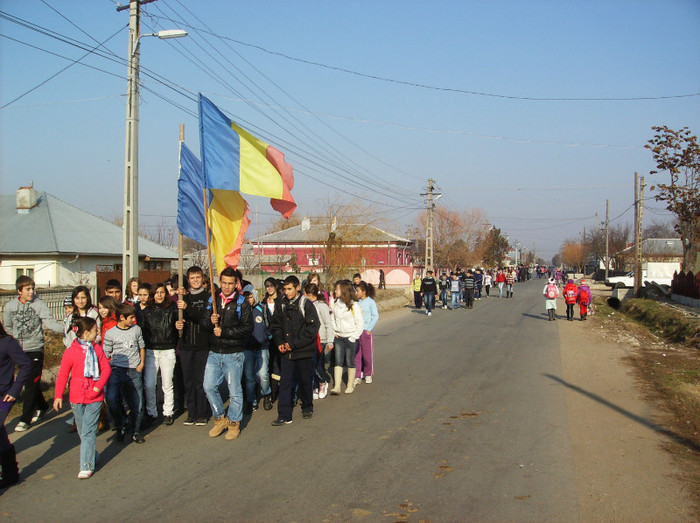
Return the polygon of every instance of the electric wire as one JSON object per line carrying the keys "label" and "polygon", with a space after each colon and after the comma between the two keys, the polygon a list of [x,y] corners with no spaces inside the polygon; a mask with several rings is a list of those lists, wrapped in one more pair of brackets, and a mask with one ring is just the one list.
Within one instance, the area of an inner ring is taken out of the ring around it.
{"label": "electric wire", "polygon": [[484,97],[526,101],[569,102],[596,102],[641,101],[662,100],[693,97],[700,96],[700,92],[688,93],[674,95],[631,97],[541,97],[510,95],[431,85],[380,76],[300,58],[276,51],[273,51],[259,45],[216,34],[210,31],[187,24],[189,29],[198,31],[251,48],[292,61],[349,74],[374,80],[403,85],[424,89],[463,94]]}

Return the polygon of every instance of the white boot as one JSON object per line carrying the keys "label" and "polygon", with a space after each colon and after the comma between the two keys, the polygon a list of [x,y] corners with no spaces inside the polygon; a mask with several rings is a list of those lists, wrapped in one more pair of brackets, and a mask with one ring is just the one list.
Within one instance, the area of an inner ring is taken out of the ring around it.
{"label": "white boot", "polygon": [[341,366],[334,366],[334,385],[330,392],[332,396],[340,394],[341,385],[342,381],[343,367]]}
{"label": "white boot", "polygon": [[348,379],[347,386],[345,390],[345,394],[350,394],[354,392],[355,387],[354,386],[354,381],[356,374],[356,369],[354,368],[349,368],[348,371]]}

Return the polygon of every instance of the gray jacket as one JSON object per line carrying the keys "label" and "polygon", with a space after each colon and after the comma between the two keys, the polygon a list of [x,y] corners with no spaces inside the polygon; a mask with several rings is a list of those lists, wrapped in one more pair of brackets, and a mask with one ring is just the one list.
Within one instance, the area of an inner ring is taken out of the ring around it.
{"label": "gray jacket", "polygon": [[63,333],[63,326],[61,322],[53,318],[47,305],[35,294],[32,300],[25,304],[15,299],[6,304],[3,321],[6,331],[18,341],[25,352],[43,352],[45,340],[43,330],[45,328],[58,333]]}

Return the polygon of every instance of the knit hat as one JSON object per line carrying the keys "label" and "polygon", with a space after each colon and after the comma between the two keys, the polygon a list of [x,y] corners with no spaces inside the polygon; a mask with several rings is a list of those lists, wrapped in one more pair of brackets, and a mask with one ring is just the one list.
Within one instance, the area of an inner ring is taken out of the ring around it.
{"label": "knit hat", "polygon": [[580,285],[584,285],[586,284],[586,280],[585,279],[581,279],[580,283],[582,284]]}
{"label": "knit hat", "polygon": [[574,283],[574,280],[573,279],[568,279],[568,282],[566,282],[570,284]]}
{"label": "knit hat", "polygon": [[555,279],[554,278],[550,278],[549,281],[550,284],[554,284],[555,283]]}

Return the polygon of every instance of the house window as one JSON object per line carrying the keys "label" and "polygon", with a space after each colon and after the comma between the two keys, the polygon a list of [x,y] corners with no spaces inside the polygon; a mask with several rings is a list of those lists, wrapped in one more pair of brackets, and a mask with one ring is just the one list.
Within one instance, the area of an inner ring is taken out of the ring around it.
{"label": "house window", "polygon": [[397,255],[397,265],[402,265],[402,255],[403,254],[399,253]]}
{"label": "house window", "polygon": [[34,268],[32,267],[17,267],[16,270],[16,278],[20,277],[21,276],[27,276],[33,279],[34,275]]}
{"label": "house window", "polygon": [[163,261],[148,261],[144,262],[144,270],[150,271],[163,270],[164,270],[164,266]]}
{"label": "house window", "polygon": [[309,266],[318,266],[319,264],[319,257],[317,256],[311,255],[307,255],[307,261]]}

